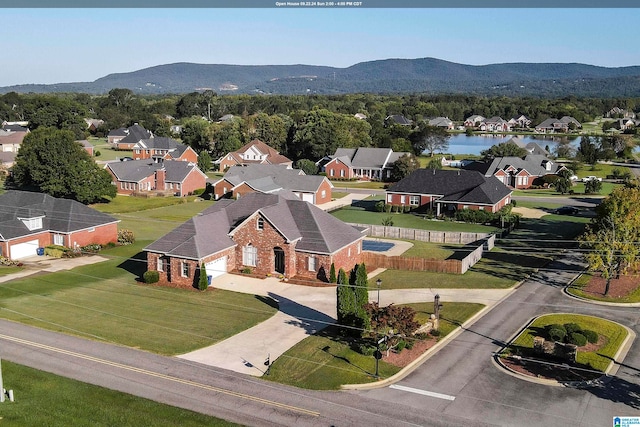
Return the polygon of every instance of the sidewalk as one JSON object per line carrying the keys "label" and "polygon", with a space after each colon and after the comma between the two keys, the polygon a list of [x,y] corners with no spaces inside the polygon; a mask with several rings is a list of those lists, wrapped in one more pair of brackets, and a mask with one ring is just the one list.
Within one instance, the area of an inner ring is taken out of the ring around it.
{"label": "sidewalk", "polygon": [[[266,369],[264,362],[268,356],[272,362],[293,346],[318,330],[336,321],[336,287],[319,288],[295,285],[280,281],[276,278],[259,279],[229,274],[225,274],[214,279],[210,285],[216,288],[245,293],[269,296],[278,301],[280,310],[276,315],[256,326],[216,344],[177,357],[260,377]],[[404,290],[380,290],[380,304],[419,302],[432,302],[435,294],[439,294],[442,303],[457,301],[478,302],[491,307],[513,290],[419,289],[408,289]],[[377,289],[369,291],[369,298],[372,302],[377,299]]]}
{"label": "sidewalk", "polygon": [[372,195],[370,194],[349,193],[344,197],[337,199],[331,201],[317,206],[317,207],[328,212],[347,206],[350,206],[354,200],[362,200]]}

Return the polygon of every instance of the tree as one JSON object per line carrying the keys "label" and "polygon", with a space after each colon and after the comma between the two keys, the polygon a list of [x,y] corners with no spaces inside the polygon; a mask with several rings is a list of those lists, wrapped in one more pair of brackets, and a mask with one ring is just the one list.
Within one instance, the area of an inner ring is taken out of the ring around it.
{"label": "tree", "polygon": [[592,165],[596,163],[598,158],[598,148],[592,139],[588,136],[582,136],[579,146],[577,154],[578,159],[585,163],[592,164]]}
{"label": "tree", "polygon": [[598,179],[589,179],[585,184],[585,194],[596,194],[600,192],[602,188],[602,182]]}
{"label": "tree", "polygon": [[86,204],[100,201],[105,197],[116,197],[116,188],[112,183],[112,177],[106,170],[98,166],[90,156],[75,139],[71,131],[48,128],[38,128],[26,136],[17,155],[12,171],[12,176],[7,185],[25,189],[36,189],[54,197],[67,198],[73,199]]}
{"label": "tree", "polygon": [[489,160],[498,157],[517,157],[524,158],[528,153],[525,149],[512,142],[508,141],[495,145],[491,146],[489,149],[481,151],[480,153],[484,160]]}
{"label": "tree", "polygon": [[346,272],[341,268],[339,271],[337,287],[336,286],[337,298],[337,318],[338,324],[349,326],[352,324],[353,316],[355,312],[356,302],[355,295],[349,283]]}
{"label": "tree", "polygon": [[211,147],[211,136],[208,123],[204,120],[200,119],[192,119],[185,122],[182,130],[181,137],[183,143],[190,146],[194,151],[199,152],[206,150],[208,151]]}
{"label": "tree", "polygon": [[337,278],[336,274],[335,265],[334,263],[331,263],[330,270],[330,275],[329,279],[330,283],[337,283]]}
{"label": "tree", "polygon": [[449,147],[449,134],[444,128],[433,126],[429,126],[426,122],[422,122],[416,131],[409,136],[415,154],[420,156],[423,152],[427,152],[431,158],[436,151],[445,152]]}
{"label": "tree", "polygon": [[628,270],[637,267],[640,256],[640,247],[636,243],[640,237],[640,188],[627,186],[615,189],[596,209],[597,216],[592,220],[584,234],[579,237],[580,245],[588,250],[585,256],[590,271],[599,271],[606,280],[605,295],[609,292],[611,281]]}
{"label": "tree", "polygon": [[573,173],[569,169],[564,169],[558,173],[559,179],[557,179],[553,185],[558,192],[562,194],[568,193],[571,189],[572,185],[572,181],[570,179]]}
{"label": "tree", "polygon": [[430,159],[426,167],[428,169],[435,170],[439,170],[443,168],[442,163],[442,161],[435,158],[431,158],[433,159]]}
{"label": "tree", "polygon": [[203,262],[200,267],[199,273],[198,288],[201,291],[205,291],[208,287],[208,279],[205,265]]}
{"label": "tree", "polygon": [[355,282],[353,285],[353,289],[355,296],[356,307],[355,308],[355,323],[353,326],[363,330],[368,330],[370,326],[370,320],[366,311],[366,306],[368,303],[369,298],[368,289],[368,283],[366,267],[364,263],[362,263],[355,266]]}
{"label": "tree", "polygon": [[293,168],[302,170],[306,175],[316,175],[318,172],[318,167],[312,160],[306,159],[301,159],[297,161],[296,161]]}
{"label": "tree", "polygon": [[412,154],[404,154],[391,164],[391,180],[398,181],[404,178],[409,175],[420,167],[420,165],[416,157]]}
{"label": "tree", "polygon": [[205,173],[211,169],[211,157],[208,152],[203,150],[199,153],[198,160],[198,167],[201,171]]}

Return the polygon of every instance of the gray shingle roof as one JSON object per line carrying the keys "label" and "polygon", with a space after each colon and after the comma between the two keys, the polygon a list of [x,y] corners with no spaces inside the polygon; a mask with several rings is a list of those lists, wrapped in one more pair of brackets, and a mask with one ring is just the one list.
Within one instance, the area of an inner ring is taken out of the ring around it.
{"label": "gray shingle roof", "polygon": [[232,238],[233,230],[254,214],[261,215],[284,235],[288,241],[299,240],[296,245],[296,250],[317,253],[332,253],[343,247],[364,237],[361,231],[341,221],[310,203],[277,195],[256,193],[251,193],[237,200],[226,200],[220,201],[148,246],[145,250],[163,253],[174,256],[199,260],[207,256],[236,245]]}
{"label": "gray shingle roof", "polygon": [[[0,238],[4,240],[40,233],[44,230],[48,230],[61,233],[66,233],[116,222],[120,221],[109,215],[100,212],[73,200],[57,198],[41,193],[12,190],[0,195]],[[36,217],[43,217],[43,228],[30,231],[19,218],[33,218]]]}
{"label": "gray shingle roof", "polygon": [[280,188],[292,191],[311,192],[315,192],[326,178],[318,175],[306,175],[300,170],[287,168],[282,165],[256,164],[242,166],[231,166],[223,178],[235,186],[240,184],[246,182],[258,191],[268,192]]}
{"label": "gray shingle roof", "polygon": [[144,159],[140,160],[136,160],[120,162],[109,162],[106,167],[110,169],[119,181],[128,182],[138,182],[154,174],[158,170],[164,168],[166,172],[165,179],[166,182],[182,182],[190,172],[198,167],[194,164],[189,162],[166,160],[164,162],[156,163],[149,159]]}
{"label": "gray shingle roof", "polygon": [[[494,175],[499,170],[504,170],[511,166],[517,170],[526,170],[530,175],[537,176],[542,176],[556,173],[562,166],[551,161],[543,155],[529,154],[523,159],[516,157],[498,157],[489,162],[474,162],[463,167],[467,170],[472,170],[480,172],[486,176]],[[548,171],[545,166],[549,162],[550,168]]]}

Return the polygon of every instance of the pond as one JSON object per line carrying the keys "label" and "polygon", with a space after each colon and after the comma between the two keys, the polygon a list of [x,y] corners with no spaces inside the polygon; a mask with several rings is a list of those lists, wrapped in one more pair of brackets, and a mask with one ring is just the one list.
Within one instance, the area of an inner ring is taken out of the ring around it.
{"label": "pond", "polygon": [[544,148],[548,145],[553,154],[556,148],[560,144],[568,144],[577,149],[580,142],[580,136],[570,137],[562,137],[546,135],[515,135],[493,134],[480,134],[474,135],[456,134],[449,137],[449,149],[447,153],[456,155],[460,154],[479,155],[481,151],[489,148],[493,145],[508,141],[512,138],[517,137],[525,143],[534,142]]}

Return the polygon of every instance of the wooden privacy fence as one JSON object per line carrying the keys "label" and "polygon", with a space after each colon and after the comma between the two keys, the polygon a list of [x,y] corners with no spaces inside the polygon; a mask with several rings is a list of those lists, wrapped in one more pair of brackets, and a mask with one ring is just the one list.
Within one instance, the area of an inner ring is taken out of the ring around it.
{"label": "wooden privacy fence", "polygon": [[[423,271],[428,271],[444,273],[463,274],[480,260],[484,251],[493,249],[495,242],[495,235],[489,235],[479,241],[476,240],[477,245],[469,245],[462,249],[470,252],[465,256],[458,259],[454,253],[454,258],[445,260],[433,259],[428,259],[416,257],[389,256],[368,251],[363,251],[363,263],[374,268],[382,268],[398,270]],[[457,253],[462,255],[462,250]],[[466,234],[475,234],[473,233],[463,233]]]}
{"label": "wooden privacy fence", "polygon": [[351,225],[364,228],[368,228],[367,235],[373,237],[393,238],[397,239],[414,240],[438,243],[461,244],[467,244],[475,242],[479,240],[487,238],[494,235],[487,233],[478,233],[439,231],[433,231],[427,230],[386,226],[366,224],[359,224],[351,223]]}

